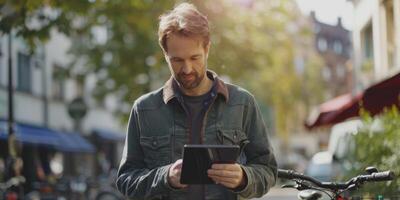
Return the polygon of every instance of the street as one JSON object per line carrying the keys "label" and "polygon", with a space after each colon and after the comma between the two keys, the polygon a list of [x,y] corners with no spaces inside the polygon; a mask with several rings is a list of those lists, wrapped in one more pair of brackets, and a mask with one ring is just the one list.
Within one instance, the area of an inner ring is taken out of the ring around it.
{"label": "street", "polygon": [[283,189],[279,187],[281,186],[276,186],[269,191],[267,195],[266,195],[261,198],[256,198],[252,200],[293,200],[297,199],[297,190],[293,189]]}

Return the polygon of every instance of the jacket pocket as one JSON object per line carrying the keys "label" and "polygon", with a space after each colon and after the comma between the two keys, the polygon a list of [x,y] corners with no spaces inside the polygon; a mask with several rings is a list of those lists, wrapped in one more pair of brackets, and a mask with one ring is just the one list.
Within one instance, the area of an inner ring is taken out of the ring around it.
{"label": "jacket pocket", "polygon": [[144,160],[146,164],[150,169],[161,166],[169,164],[170,160],[171,145],[170,144],[171,140],[171,136],[170,135],[166,135],[164,136],[149,136],[151,137],[144,136],[140,137],[140,144],[143,150],[144,156]]}
{"label": "jacket pocket", "polygon": [[218,141],[220,144],[233,145],[239,145],[240,149],[240,152],[242,152],[246,145],[250,142],[246,135],[243,131],[237,130],[227,130],[219,129],[217,133],[217,137]]}

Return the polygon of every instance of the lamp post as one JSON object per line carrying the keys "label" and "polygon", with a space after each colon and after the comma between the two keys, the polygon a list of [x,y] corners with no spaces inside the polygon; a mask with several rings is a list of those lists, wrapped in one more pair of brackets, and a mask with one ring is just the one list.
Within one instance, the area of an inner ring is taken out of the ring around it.
{"label": "lamp post", "polygon": [[14,119],[14,111],[13,98],[14,94],[13,81],[12,60],[12,29],[9,33],[8,38],[8,140],[9,156],[13,158],[15,158],[17,155],[15,144],[15,140]]}

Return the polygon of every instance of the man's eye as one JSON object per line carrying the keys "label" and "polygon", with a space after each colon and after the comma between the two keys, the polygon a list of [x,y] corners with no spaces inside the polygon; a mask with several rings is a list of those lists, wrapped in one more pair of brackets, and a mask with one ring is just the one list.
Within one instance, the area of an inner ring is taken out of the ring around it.
{"label": "man's eye", "polygon": [[193,57],[190,59],[194,60],[198,60],[200,58],[198,57]]}
{"label": "man's eye", "polygon": [[171,59],[171,61],[176,62],[181,62],[182,60],[183,59],[178,59],[175,58]]}

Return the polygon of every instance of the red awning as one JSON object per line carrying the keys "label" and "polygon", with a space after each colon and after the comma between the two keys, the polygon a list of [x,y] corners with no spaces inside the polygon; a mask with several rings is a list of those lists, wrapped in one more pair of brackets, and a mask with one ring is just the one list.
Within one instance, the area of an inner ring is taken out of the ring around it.
{"label": "red awning", "polygon": [[399,99],[400,87],[400,73],[382,81],[371,86],[361,93],[353,97],[349,94],[342,95],[326,102],[320,105],[318,110],[313,114],[316,117],[312,117],[304,124],[308,129],[312,129],[321,126],[330,125],[341,122],[347,119],[352,117],[359,116],[360,109],[361,107],[368,111],[370,114],[375,115],[383,111],[385,107],[389,107],[393,105],[400,107]]}
{"label": "red awning", "polygon": [[[354,108],[361,96],[361,94],[354,97],[349,93],[337,97],[326,102],[322,104],[316,109],[311,114],[309,118],[305,124],[306,128],[310,129],[321,126],[333,124],[339,122],[336,120],[341,120],[337,117],[343,115],[347,118],[353,117],[358,115],[358,107]],[[343,111],[348,110],[345,112]]]}

